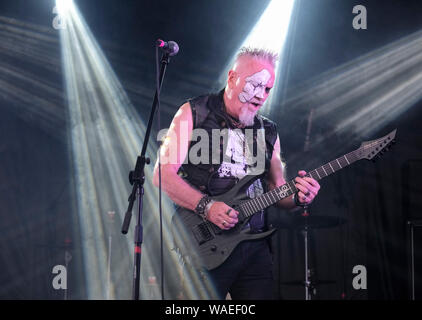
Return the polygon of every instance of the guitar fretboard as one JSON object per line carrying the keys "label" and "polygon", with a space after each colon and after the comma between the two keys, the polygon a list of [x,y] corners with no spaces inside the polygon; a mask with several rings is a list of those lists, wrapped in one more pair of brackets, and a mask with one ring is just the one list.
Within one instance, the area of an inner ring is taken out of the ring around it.
{"label": "guitar fretboard", "polygon": [[[291,180],[285,184],[270,191],[260,196],[250,200],[245,201],[239,206],[245,217],[247,218],[258,212],[295,193],[299,190],[295,187],[295,181]],[[306,177],[310,177],[318,181],[351,164],[360,159],[358,155],[358,149],[325,164],[307,173]]]}

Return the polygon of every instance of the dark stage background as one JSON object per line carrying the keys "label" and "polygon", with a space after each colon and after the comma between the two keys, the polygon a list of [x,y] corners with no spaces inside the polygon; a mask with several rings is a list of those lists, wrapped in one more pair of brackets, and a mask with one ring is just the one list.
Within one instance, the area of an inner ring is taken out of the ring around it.
{"label": "dark stage background", "polygon": [[[397,128],[397,144],[377,162],[361,161],[322,181],[320,195],[310,209],[312,215],[344,219],[344,223],[327,228],[319,228],[310,230],[311,262],[316,281],[328,281],[318,285],[316,299],[350,299],[355,300],[378,299],[410,299],[409,220],[421,220],[422,115],[420,99],[404,112],[394,117],[381,109],[377,110],[386,120],[369,131],[338,132],[328,135],[338,123],[338,115],[315,118],[309,137],[309,147],[304,151],[310,109],[318,107],[318,94],[307,96],[301,95],[313,80],[338,67],[422,29],[420,1],[400,1],[302,0],[296,2],[294,17],[295,27],[290,30],[287,42],[288,51],[285,58],[289,67],[283,72],[281,88],[270,115],[278,125],[284,158],[287,163],[287,177],[292,178],[299,169],[309,170],[359,147],[361,141],[375,139]],[[91,299],[82,247],[86,239],[80,236],[82,222],[78,216],[69,138],[67,133],[69,128],[58,33],[52,26],[54,1],[42,0],[0,1],[0,164],[0,299]],[[161,126],[167,127],[175,111],[188,98],[219,89],[217,78],[269,2],[260,0],[138,1],[91,0],[75,2],[143,121],[147,122],[154,88],[155,66],[153,43],[157,38],[178,41],[180,53],[173,58],[168,69],[162,94]],[[300,231],[291,226],[292,216],[282,211],[271,208],[269,220],[280,228],[272,240],[274,255],[275,292],[278,299],[304,299],[304,285],[285,283],[304,280],[304,265],[303,240]],[[116,299],[130,299],[132,256],[117,252],[113,256],[112,269]],[[68,256],[68,292],[52,288],[52,266],[65,263]],[[368,14],[368,30],[355,30],[352,26],[352,7],[359,4],[366,6]],[[362,265],[367,269],[367,289],[353,289],[353,266]],[[416,291],[422,298],[421,237],[416,234],[415,248],[417,263]],[[17,32],[15,37],[9,36],[11,21],[27,28],[37,30],[39,37]],[[114,241],[126,241],[126,237],[118,233],[121,222],[120,216],[114,226]],[[39,49],[46,61],[33,58]],[[122,214],[126,211],[124,206],[114,209]],[[147,203],[147,210],[157,204]],[[123,194],[129,194],[129,184]],[[106,242],[108,233],[100,241]],[[127,165],[128,171],[135,159]]]}

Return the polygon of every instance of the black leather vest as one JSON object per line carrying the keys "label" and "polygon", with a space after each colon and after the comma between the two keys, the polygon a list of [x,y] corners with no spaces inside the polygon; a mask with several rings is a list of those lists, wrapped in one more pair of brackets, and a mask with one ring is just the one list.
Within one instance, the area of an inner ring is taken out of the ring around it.
{"label": "black leather vest", "polygon": [[[189,147],[187,158],[181,166],[179,170],[179,175],[200,191],[212,196],[221,194],[231,189],[240,179],[233,177],[221,177],[219,170],[225,150],[223,150],[223,141],[214,145],[220,148],[220,161],[217,163],[212,163],[212,155],[214,150],[211,141],[213,129],[234,129],[233,124],[233,120],[225,111],[223,98],[224,90],[216,94],[205,95],[189,100],[192,112],[193,124],[194,129],[200,128],[206,131],[209,138],[208,148],[208,159],[203,163],[193,164],[189,156],[192,150],[200,150],[196,144],[201,142],[201,140],[196,141],[192,140]],[[273,149],[277,136],[277,131],[275,123],[262,116],[256,116],[254,125],[244,129],[253,129],[254,140],[256,140],[257,129],[264,128],[266,149],[265,154],[265,169],[259,179],[264,192],[268,191],[266,184],[266,177],[269,171]]]}

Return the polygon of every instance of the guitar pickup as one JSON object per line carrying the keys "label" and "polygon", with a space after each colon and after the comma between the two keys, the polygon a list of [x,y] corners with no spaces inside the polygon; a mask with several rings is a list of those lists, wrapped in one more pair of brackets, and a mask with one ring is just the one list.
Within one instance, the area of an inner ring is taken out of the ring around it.
{"label": "guitar pickup", "polygon": [[207,225],[207,223],[203,222],[193,227],[192,231],[199,245],[200,245],[208,241],[213,239],[214,237],[210,231]]}

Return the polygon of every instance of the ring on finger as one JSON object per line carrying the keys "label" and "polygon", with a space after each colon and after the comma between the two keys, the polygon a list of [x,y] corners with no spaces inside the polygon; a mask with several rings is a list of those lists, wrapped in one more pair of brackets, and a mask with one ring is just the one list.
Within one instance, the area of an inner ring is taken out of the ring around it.
{"label": "ring on finger", "polygon": [[222,224],[224,227],[227,223],[225,220],[223,220]]}

